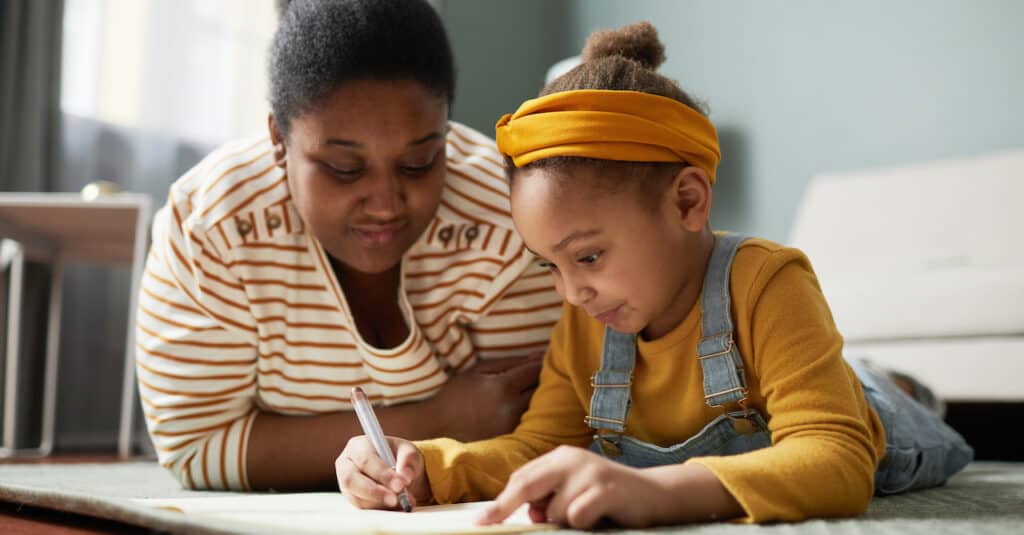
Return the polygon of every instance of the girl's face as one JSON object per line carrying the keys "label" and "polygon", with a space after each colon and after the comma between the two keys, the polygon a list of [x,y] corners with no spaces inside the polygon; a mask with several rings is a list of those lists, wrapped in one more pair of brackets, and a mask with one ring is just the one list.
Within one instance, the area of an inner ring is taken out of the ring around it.
{"label": "girl's face", "polygon": [[666,192],[653,207],[632,190],[610,194],[590,187],[593,170],[582,169],[564,181],[550,175],[548,170],[528,168],[517,172],[512,188],[511,201],[514,224],[527,245],[552,272],[558,292],[571,304],[582,308],[590,315],[620,332],[641,333],[648,339],[660,338],[685,319],[699,292],[707,260],[706,239],[710,234],[706,225],[706,209],[700,226],[688,220],[701,217],[678,202],[679,178],[666,186]]}
{"label": "girl's face", "polygon": [[283,139],[271,117],[271,133],[279,159],[283,156],[292,199],[311,233],[334,259],[355,270],[365,273],[381,273],[396,266],[432,220],[438,206],[446,173],[447,101],[416,82],[367,80],[345,83],[329,95],[323,105],[292,120],[288,138]]}

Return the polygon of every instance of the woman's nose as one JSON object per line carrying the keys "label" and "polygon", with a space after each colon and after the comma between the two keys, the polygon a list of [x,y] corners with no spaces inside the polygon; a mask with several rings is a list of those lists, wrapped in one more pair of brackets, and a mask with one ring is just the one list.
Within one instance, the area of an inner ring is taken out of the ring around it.
{"label": "woman's nose", "polygon": [[397,177],[388,174],[375,176],[368,183],[368,189],[364,203],[364,210],[367,215],[382,219],[390,219],[403,213],[405,205],[405,194],[401,180]]}

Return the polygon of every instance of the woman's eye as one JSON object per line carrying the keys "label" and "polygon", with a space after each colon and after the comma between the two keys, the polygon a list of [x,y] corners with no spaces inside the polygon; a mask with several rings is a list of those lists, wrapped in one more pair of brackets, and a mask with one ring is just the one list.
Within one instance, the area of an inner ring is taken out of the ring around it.
{"label": "woman's eye", "polygon": [[539,261],[538,264],[539,267],[550,270],[551,271],[557,271],[557,268],[554,263],[546,261]]}
{"label": "woman's eye", "polygon": [[598,252],[578,258],[577,262],[584,264],[592,264],[596,262],[601,256],[603,252]]}
{"label": "woman's eye", "polygon": [[438,154],[434,154],[430,159],[430,160],[424,163],[409,165],[401,165],[400,168],[403,173],[414,175],[420,175],[429,172],[434,166],[438,158],[437,159]]}
{"label": "woman's eye", "polygon": [[349,169],[339,168],[329,164],[325,164],[326,168],[328,169],[329,173],[344,180],[352,181],[358,178],[363,172],[363,168],[357,168]]}

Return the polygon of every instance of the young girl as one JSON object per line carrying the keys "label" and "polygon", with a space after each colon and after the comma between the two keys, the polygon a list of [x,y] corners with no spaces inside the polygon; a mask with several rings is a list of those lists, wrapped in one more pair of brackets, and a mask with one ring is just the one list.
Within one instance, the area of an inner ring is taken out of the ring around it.
{"label": "young girl", "polygon": [[395,507],[395,492],[406,487],[418,503],[497,499],[479,521],[498,523],[526,502],[533,518],[588,529],[604,518],[629,527],[738,518],[750,523],[860,514],[874,493],[886,494],[939,485],[969,462],[974,454],[958,434],[876,372],[842,357],[842,341],[807,258],[800,251],[763,240],[711,232],[708,221],[719,151],[715,129],[691,98],[670,80],[654,72],[664,55],[653,26],[643,23],[591,36],[580,66],[549,84],[541,95],[497,123],[498,147],[511,161],[513,219],[526,244],[550,271],[567,304],[552,336],[538,388],[519,426],[512,434],[481,442],[461,443],[445,439],[413,443],[391,439],[398,453],[398,471],[388,470],[363,439],[352,440],[336,461],[340,489],[359,507]]}

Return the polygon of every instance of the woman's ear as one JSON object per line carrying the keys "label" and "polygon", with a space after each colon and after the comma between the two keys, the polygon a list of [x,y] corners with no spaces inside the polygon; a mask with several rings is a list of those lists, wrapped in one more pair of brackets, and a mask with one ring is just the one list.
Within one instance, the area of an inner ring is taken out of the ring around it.
{"label": "woman's ear", "polygon": [[284,170],[286,166],[286,156],[287,150],[284,138],[277,124],[273,114],[269,112],[268,117],[268,128],[273,148],[273,153],[275,164]]}
{"label": "woman's ear", "polygon": [[712,190],[710,180],[706,172],[701,168],[694,166],[687,166],[678,172],[672,183],[672,192],[670,196],[680,223],[685,230],[692,232],[698,232],[704,230],[708,223],[712,198]]}

